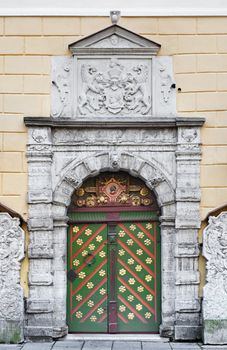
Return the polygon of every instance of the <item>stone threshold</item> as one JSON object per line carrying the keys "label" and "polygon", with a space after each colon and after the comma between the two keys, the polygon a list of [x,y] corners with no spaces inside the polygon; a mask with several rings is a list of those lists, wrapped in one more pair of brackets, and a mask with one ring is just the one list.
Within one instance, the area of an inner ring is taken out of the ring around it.
{"label": "stone threshold", "polygon": [[62,338],[57,341],[63,341],[84,340],[84,341],[91,340],[100,340],[119,341],[117,340],[124,341],[147,341],[156,343],[157,342],[167,343],[169,340],[168,338],[164,338],[157,334],[83,334],[77,333],[79,334],[69,334],[63,338]]}

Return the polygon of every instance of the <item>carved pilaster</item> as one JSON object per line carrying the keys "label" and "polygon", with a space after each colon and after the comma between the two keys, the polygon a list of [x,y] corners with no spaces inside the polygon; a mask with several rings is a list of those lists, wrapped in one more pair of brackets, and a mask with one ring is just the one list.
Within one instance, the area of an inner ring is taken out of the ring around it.
{"label": "carved pilaster", "polygon": [[208,225],[203,232],[203,254],[207,260],[206,267],[207,274],[206,277],[206,284],[203,290],[203,313],[204,331],[203,336],[205,344],[227,344],[227,311],[226,307],[227,303],[227,212],[223,212],[217,217],[210,217]]}
{"label": "carved pilaster", "polygon": [[24,231],[19,227],[19,218],[13,218],[7,213],[0,213],[0,336],[1,342],[14,343],[21,342],[23,339],[24,306],[23,297],[23,290],[20,284],[20,266],[24,256],[25,243],[24,240]]}

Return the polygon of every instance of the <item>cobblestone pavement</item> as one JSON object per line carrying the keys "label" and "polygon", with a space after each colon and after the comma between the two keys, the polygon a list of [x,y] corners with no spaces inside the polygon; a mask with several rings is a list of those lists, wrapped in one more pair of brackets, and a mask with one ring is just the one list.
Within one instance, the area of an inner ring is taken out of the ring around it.
{"label": "cobblestone pavement", "polygon": [[205,346],[199,343],[190,343],[168,342],[139,341],[100,340],[74,340],[70,341],[60,341],[45,343],[26,343],[18,345],[10,345],[0,344],[0,350],[203,350],[207,349],[214,350],[222,349],[223,350],[227,350],[227,345],[219,346]]}

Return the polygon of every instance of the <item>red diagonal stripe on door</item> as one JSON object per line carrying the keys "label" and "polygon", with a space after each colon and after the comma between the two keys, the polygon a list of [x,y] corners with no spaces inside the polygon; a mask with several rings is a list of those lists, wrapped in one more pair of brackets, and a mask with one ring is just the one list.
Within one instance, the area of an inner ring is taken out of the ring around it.
{"label": "red diagonal stripe on door", "polygon": [[128,320],[124,318],[125,317],[121,314],[119,313],[117,314],[120,319],[125,323],[127,324],[128,322]]}
{"label": "red diagonal stripe on door", "polygon": [[[85,231],[85,230],[89,225],[90,224],[87,224],[83,225],[75,235],[73,234],[72,237],[72,243],[76,240],[83,231]],[[72,225],[72,233],[73,233],[73,229],[75,225],[76,226],[75,224],[73,227]]]}
{"label": "red diagonal stripe on door", "polygon": [[72,257],[73,260],[76,256],[77,256],[89,245],[91,241],[95,239],[95,238],[106,226],[106,224],[104,224],[98,228],[91,236],[82,246]]}
{"label": "red diagonal stripe on door", "polygon": [[[100,252],[106,244],[107,242],[108,241],[104,241],[99,247],[97,250],[93,251],[92,255],[94,256]],[[77,270],[76,268],[76,272],[79,272],[87,265],[85,261]],[[92,256],[91,259],[92,261]]]}
{"label": "red diagonal stripe on door", "polygon": [[101,318],[96,322],[99,323],[100,323],[104,321],[107,317],[107,313],[106,313],[104,314],[103,314]]}
{"label": "red diagonal stripe on door", "polygon": [[88,282],[98,271],[100,269],[106,264],[107,260],[106,258],[91,274],[90,273],[88,277],[87,275],[87,278],[81,283],[79,287],[78,287],[73,291],[72,296],[73,296]]}
{"label": "red diagonal stripe on door", "polygon": [[123,248],[129,253],[131,257],[135,259],[143,268],[155,278],[155,273],[148,268],[146,264],[141,261],[125,244],[119,240],[118,242],[122,248]]}
{"label": "red diagonal stripe on door", "polygon": [[151,310],[151,313],[155,315],[155,311],[144,299],[140,297],[141,296],[137,294],[134,289],[129,286],[121,277],[118,277],[118,279],[120,283],[125,285],[125,287],[140,301],[150,312]]}
{"label": "red diagonal stripe on door", "polygon": [[83,323],[91,314],[92,316],[92,314],[107,298],[107,296],[103,296],[105,297],[99,301],[95,306],[95,307],[90,310],[86,315],[86,316],[81,319],[80,322],[81,323]]}
{"label": "red diagonal stripe on door", "polygon": [[118,259],[118,260],[123,267],[124,265],[124,267],[130,274],[148,290],[150,291],[150,293],[154,296],[156,296],[155,290],[154,292],[149,286],[147,286],[146,282],[139,277],[135,272],[130,269],[128,265],[124,263],[121,259]]}
{"label": "red diagonal stripe on door", "polygon": [[148,323],[146,319],[141,316],[137,311],[137,310],[132,307],[123,297],[122,295],[118,295],[118,299],[132,311],[143,323]]}
{"label": "red diagonal stripe on door", "polygon": [[107,281],[107,277],[106,277],[94,288],[93,288],[91,292],[78,304],[77,305],[72,311],[71,313],[74,314],[85,302],[89,300],[94,293]]}
{"label": "red diagonal stripe on door", "polygon": [[122,228],[128,235],[132,240],[136,242],[139,247],[143,249],[143,251],[145,251],[150,258],[151,256],[154,260],[154,256],[138,239],[122,224],[118,224],[118,226]]}
{"label": "red diagonal stripe on door", "polygon": [[139,227],[143,232],[144,233],[145,233],[147,237],[148,237],[153,241],[155,241],[155,239],[147,229],[143,227],[144,226],[140,223],[136,223],[137,227]]}

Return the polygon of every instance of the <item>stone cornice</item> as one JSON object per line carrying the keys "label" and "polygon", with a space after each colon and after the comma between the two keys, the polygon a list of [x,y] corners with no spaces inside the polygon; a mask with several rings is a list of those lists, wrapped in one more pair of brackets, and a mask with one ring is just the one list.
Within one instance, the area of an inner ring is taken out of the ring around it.
{"label": "stone cornice", "polygon": [[104,128],[102,127],[111,128],[171,128],[187,126],[195,126],[199,127],[203,125],[206,119],[202,117],[170,117],[160,118],[154,117],[148,120],[144,118],[138,119],[117,119],[111,120],[103,119],[99,118],[99,120],[89,119],[78,119],[74,120],[64,119],[55,119],[48,117],[25,117],[24,122],[27,127],[40,127],[63,128]]}

